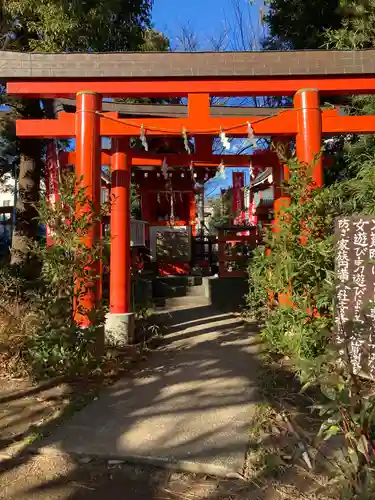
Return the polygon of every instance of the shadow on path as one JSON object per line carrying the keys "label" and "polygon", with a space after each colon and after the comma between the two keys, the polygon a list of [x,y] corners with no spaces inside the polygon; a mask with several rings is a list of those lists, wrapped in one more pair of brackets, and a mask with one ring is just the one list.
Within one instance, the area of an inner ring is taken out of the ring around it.
{"label": "shadow on path", "polygon": [[[160,488],[168,482],[169,472],[150,468],[147,463],[165,466],[167,462],[194,472],[211,472],[220,475],[231,471],[242,472],[249,443],[249,426],[256,405],[264,400],[257,388],[261,364],[259,357],[260,344],[256,329],[244,324],[237,314],[224,314],[205,306],[197,308],[173,311],[168,318],[169,327],[162,346],[130,376],[124,377],[81,411],[71,416],[71,408],[67,408],[51,425],[62,424],[46,440],[26,447],[13,458],[1,461],[0,479],[17,486],[16,491],[3,489],[0,498],[38,500],[124,499],[161,499]],[[108,465],[107,459],[125,459],[144,465]],[[37,464],[29,451],[37,450],[44,454]],[[51,429],[41,427],[40,432],[49,433]],[[204,498],[219,498],[217,492]],[[59,466],[54,466],[55,461],[62,461]],[[41,459],[45,466],[40,470]],[[259,498],[272,498],[265,495]]]}
{"label": "shadow on path", "polygon": [[92,403],[62,426],[43,447],[43,451],[59,451],[102,458],[132,459],[136,462],[158,464],[172,463],[185,469],[187,464],[192,471],[220,474],[242,472],[248,441],[248,428],[254,406],[257,401],[258,346],[252,344],[254,339],[238,316],[220,314],[208,307],[175,311],[171,316],[170,321],[174,328],[165,336],[164,343],[141,368],[128,378],[124,378],[103,393],[100,398]]}

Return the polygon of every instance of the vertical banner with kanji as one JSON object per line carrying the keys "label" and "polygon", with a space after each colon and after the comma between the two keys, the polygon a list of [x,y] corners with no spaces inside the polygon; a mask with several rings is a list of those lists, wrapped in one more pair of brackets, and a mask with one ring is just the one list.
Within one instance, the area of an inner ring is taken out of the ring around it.
{"label": "vertical banner with kanji", "polygon": [[375,218],[367,216],[338,217],[335,228],[336,244],[335,262],[336,280],[335,314],[336,340],[343,356],[348,356],[355,374],[364,371],[375,376]]}
{"label": "vertical banner with kanji", "polygon": [[232,211],[234,215],[235,223],[237,225],[239,225],[239,221],[240,215],[244,205],[244,172],[232,172],[233,192],[233,200]]}

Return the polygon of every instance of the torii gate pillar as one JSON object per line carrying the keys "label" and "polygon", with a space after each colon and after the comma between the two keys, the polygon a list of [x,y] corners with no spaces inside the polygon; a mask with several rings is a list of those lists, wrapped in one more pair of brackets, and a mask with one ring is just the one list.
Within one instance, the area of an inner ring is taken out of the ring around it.
{"label": "torii gate pillar", "polygon": [[134,316],[131,312],[131,271],[130,226],[130,200],[131,178],[131,161],[129,157],[129,149],[127,139],[113,139],[111,166],[111,208],[110,231],[111,242],[110,255],[110,311],[106,318],[105,330],[106,334],[106,342],[111,345],[122,346],[132,343],[134,331]]}
{"label": "torii gate pillar", "polygon": [[312,176],[315,186],[322,187],[324,183],[324,177],[322,155],[320,154],[322,145],[322,115],[320,107],[320,102],[319,91],[316,89],[302,89],[296,93],[294,100],[294,107],[297,112],[297,124],[296,147],[296,151],[299,161],[313,166]]}
{"label": "torii gate pillar", "polygon": [[[101,111],[102,101],[101,95],[93,92],[84,91],[77,94],[76,129],[76,175],[79,185],[85,188],[85,195],[92,204],[96,216],[100,215],[101,173],[101,150],[100,127],[100,117],[97,113]],[[91,325],[90,312],[94,310],[101,298],[100,267],[100,260],[87,264],[93,276],[85,282],[79,282],[76,287],[77,293],[76,302],[74,310],[74,318],[77,324],[83,327],[87,327]],[[100,223],[98,219],[84,238],[84,245],[91,248],[100,241]],[[77,205],[77,213],[83,213],[91,210],[91,206]]]}

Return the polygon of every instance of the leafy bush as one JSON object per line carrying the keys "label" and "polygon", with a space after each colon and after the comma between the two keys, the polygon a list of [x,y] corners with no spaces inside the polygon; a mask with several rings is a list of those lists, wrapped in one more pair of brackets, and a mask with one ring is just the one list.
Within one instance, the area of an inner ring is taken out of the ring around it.
{"label": "leafy bush", "polygon": [[[85,245],[85,239],[101,219],[101,214],[96,212],[91,200],[86,196],[86,189],[76,182],[74,175],[66,175],[61,179],[59,199],[52,206],[47,202],[39,203],[39,221],[48,227],[53,239],[53,245],[36,245],[33,252],[38,255],[42,263],[41,276],[41,285],[32,298],[32,302],[39,312],[39,327],[29,346],[29,355],[35,372],[42,374],[74,373],[92,368],[96,361],[96,352],[95,345],[103,336],[104,311],[100,304],[95,310],[86,311],[82,305],[82,297],[89,292],[95,293],[95,285],[101,277],[99,264],[103,251],[103,242],[99,242],[92,247]],[[73,319],[77,313],[90,316],[90,328],[80,328]]]}
{"label": "leafy bush", "polygon": [[325,398],[325,402],[315,406],[323,421],[318,435],[325,440],[340,435],[345,444],[343,456],[337,464],[337,472],[341,485],[341,498],[346,499],[369,500],[374,497],[375,489],[374,475],[375,467],[375,398],[373,392],[373,383],[354,375],[350,363],[340,357],[338,350],[331,346],[323,355],[311,360],[303,360],[298,363],[300,376],[305,389],[312,385],[318,385]]}
{"label": "leafy bush", "polygon": [[[278,233],[266,228],[265,239],[265,247],[257,248],[249,267],[250,291],[248,297],[248,307],[253,316],[264,321],[263,337],[275,351],[294,357],[313,357],[322,352],[326,344],[332,324],[333,272],[333,251],[332,238],[333,214],[327,208],[330,199],[322,189],[311,189],[312,180],[308,166],[299,164],[296,160],[289,160],[290,178],[285,187],[286,194],[290,197],[290,205],[284,211],[278,223]],[[290,295],[291,307],[274,307],[280,302],[281,298]]]}
{"label": "leafy bush", "polygon": [[[21,270],[12,268],[3,270],[0,276],[0,286],[3,297],[7,297],[7,304],[4,300],[3,310],[8,313],[13,309],[18,311],[17,315],[10,316],[13,320],[0,326],[3,346],[11,347],[10,351],[21,360],[26,371],[37,377],[88,372],[100,363],[100,345],[103,339],[104,311],[100,303],[94,311],[85,311],[81,304],[82,296],[89,291],[99,277],[98,264],[103,252],[106,243],[102,241],[90,248],[84,244],[84,240],[102,215],[95,212],[95,208],[87,197],[85,188],[79,186],[74,176],[65,174],[60,181],[59,199],[52,205],[44,200],[38,205],[39,222],[46,225],[53,236],[53,245],[48,245],[44,242],[36,242],[30,253],[35,256],[41,264],[40,278],[32,283],[25,283]],[[89,315],[92,327],[80,328],[73,319],[76,312]],[[14,332],[18,329],[17,342]],[[85,289],[86,283],[92,283]]]}
{"label": "leafy bush", "polygon": [[354,167],[357,173],[354,178],[337,182],[328,188],[316,188],[311,191],[312,180],[309,166],[299,164],[294,158],[289,162],[290,178],[285,185],[285,192],[290,198],[290,204],[284,211],[278,223],[278,232],[266,230],[264,247],[257,249],[249,267],[249,283],[248,308],[250,314],[263,322],[262,335],[271,350],[289,358],[295,372],[306,387],[313,385],[320,388],[324,403],[316,406],[322,419],[321,438],[328,439],[339,434],[345,444],[344,460],[336,465],[340,481],[342,498],[363,500],[373,498],[375,487],[374,475],[375,465],[375,402],[373,381],[364,376],[354,376],[349,357],[341,358],[333,342],[334,256],[333,223],[336,215],[360,213],[366,215],[375,215],[374,160],[371,155],[362,156],[362,164]]}

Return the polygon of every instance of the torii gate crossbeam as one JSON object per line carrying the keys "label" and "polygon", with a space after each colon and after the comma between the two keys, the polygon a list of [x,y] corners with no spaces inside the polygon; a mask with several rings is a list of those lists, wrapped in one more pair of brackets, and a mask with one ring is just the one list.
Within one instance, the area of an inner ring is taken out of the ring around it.
{"label": "torii gate crossbeam", "polygon": [[[204,117],[197,115],[190,118],[163,118],[135,119],[127,120],[117,118],[117,113],[107,113],[100,116],[100,136],[105,137],[117,137],[138,136],[142,124],[149,136],[180,136],[183,128],[195,135],[207,135],[207,130],[220,132],[220,127],[227,131],[228,135],[235,137],[246,137],[248,129],[247,122],[251,123],[255,134],[259,136],[293,136],[297,134],[297,110],[289,110],[276,115],[261,118],[253,117],[228,118]],[[16,128],[17,136],[26,138],[39,137],[64,139],[74,137],[76,133],[76,121],[74,113],[61,113],[56,120],[17,120]],[[328,136],[342,133],[375,134],[375,124],[374,117],[370,115],[362,116],[340,116],[336,109],[322,111],[322,134]]]}

